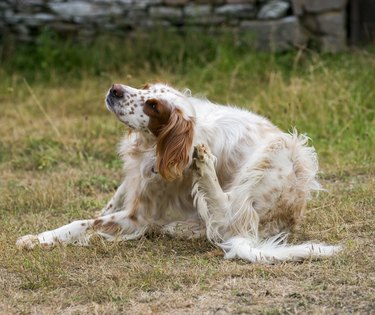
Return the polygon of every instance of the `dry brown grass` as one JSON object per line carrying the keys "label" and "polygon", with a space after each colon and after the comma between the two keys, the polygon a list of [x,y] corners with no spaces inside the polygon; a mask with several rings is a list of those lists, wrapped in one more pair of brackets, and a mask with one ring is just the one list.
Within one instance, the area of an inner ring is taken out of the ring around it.
{"label": "dry brown grass", "polygon": [[[374,134],[374,121],[361,115],[374,115],[369,106],[358,107],[371,97],[363,90],[350,90],[349,77],[344,70],[326,68],[318,73],[312,71],[307,77],[296,75],[287,80],[279,73],[269,75],[267,80],[252,81],[252,91],[246,90],[238,70],[218,75],[217,85],[204,80],[210,70],[178,76],[161,70],[151,77],[147,72],[134,78],[128,77],[128,83],[136,86],[161,77],[182,87],[188,86],[218,101],[244,104],[266,115],[284,127],[295,124],[311,134],[319,153],[324,173],[322,181],[326,191],[310,202],[304,223],[291,237],[292,242],[315,240],[344,244],[344,252],[327,260],[269,265],[250,264],[240,261],[224,261],[220,251],[204,240],[186,241],[157,236],[121,243],[104,243],[98,238],[91,247],[57,247],[51,250],[17,251],[14,244],[17,237],[30,232],[38,232],[58,226],[74,219],[90,217],[103,206],[121,180],[121,165],[115,153],[115,146],[125,129],[104,109],[103,96],[111,81],[124,81],[125,74],[119,73],[112,77],[88,77],[70,82],[31,82],[30,86],[40,105],[35,100],[21,77],[14,75],[1,85],[0,148],[0,212],[2,225],[0,235],[0,314],[7,314],[261,314],[342,314],[347,313],[374,314],[375,304],[375,214],[375,185],[372,140],[352,135],[362,126],[371,138]],[[234,93],[222,88],[231,85]],[[373,56],[367,56],[369,63],[374,61]],[[316,61],[317,68],[324,61]]]}

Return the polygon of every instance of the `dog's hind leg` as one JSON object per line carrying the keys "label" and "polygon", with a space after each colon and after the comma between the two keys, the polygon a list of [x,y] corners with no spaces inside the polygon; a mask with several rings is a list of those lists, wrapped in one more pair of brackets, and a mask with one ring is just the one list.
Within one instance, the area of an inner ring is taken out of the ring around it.
{"label": "dog's hind leg", "polygon": [[208,239],[214,242],[220,242],[223,238],[223,234],[226,229],[226,214],[230,206],[229,199],[229,195],[223,191],[219,183],[215,169],[215,157],[210,153],[209,148],[205,145],[199,145],[195,147],[193,158],[193,184],[192,197],[193,195],[195,205],[200,216],[205,223]]}

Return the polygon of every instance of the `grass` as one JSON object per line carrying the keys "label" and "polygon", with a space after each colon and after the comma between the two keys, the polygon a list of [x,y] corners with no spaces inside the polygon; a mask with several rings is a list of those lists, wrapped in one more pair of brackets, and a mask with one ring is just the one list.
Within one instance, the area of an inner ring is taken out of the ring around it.
{"label": "grass", "polygon": [[[142,313],[179,314],[230,314],[351,313],[370,314],[375,307],[374,237],[375,181],[374,153],[375,55],[374,51],[358,51],[336,55],[319,55],[312,52],[294,52],[276,55],[255,53],[239,39],[203,37],[192,32],[183,40],[176,35],[157,35],[148,39],[130,38],[122,41],[105,38],[93,43],[64,42],[47,33],[42,36],[38,47],[3,42],[0,57],[0,135],[0,215],[3,225],[0,234],[0,314],[91,314]],[[311,201],[303,224],[290,238],[295,243],[312,239],[345,245],[345,251],[328,260],[277,264],[269,266],[253,265],[240,261],[223,261],[221,253],[206,241],[184,241],[158,236],[122,243],[105,243],[96,239],[92,248],[58,247],[48,251],[39,249],[29,252],[18,252],[13,244],[18,236],[55,227],[74,219],[90,217],[105,204],[121,180],[121,163],[116,154],[116,145],[126,130],[104,107],[103,96],[112,82],[122,82],[135,86],[162,80],[180,88],[188,87],[196,94],[202,94],[219,103],[238,104],[268,117],[279,126],[287,130],[294,126],[310,135],[320,157],[322,183],[327,190]]]}

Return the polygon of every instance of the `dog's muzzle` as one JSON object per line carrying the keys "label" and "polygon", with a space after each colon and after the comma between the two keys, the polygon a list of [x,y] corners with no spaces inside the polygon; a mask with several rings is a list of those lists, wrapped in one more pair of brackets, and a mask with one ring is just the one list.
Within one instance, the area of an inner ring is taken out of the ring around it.
{"label": "dog's muzzle", "polygon": [[121,99],[124,97],[125,91],[121,84],[113,84],[108,93],[106,97],[106,102],[108,109],[112,110],[115,105],[116,101]]}

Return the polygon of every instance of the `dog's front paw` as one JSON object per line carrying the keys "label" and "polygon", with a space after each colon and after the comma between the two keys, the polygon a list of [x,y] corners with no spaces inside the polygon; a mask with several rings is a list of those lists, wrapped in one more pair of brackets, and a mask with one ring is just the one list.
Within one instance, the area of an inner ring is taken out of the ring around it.
{"label": "dog's front paw", "polygon": [[26,235],[17,239],[16,244],[17,248],[19,249],[23,249],[30,250],[34,248],[36,246],[40,244],[38,237],[35,235]]}

